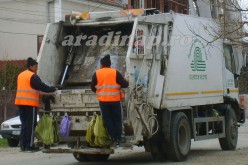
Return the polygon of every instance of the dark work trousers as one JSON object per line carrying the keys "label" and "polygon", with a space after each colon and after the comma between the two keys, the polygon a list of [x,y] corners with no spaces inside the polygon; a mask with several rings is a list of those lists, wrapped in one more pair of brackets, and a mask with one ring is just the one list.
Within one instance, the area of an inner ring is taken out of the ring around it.
{"label": "dark work trousers", "polygon": [[120,102],[99,102],[100,108],[101,108],[101,112],[103,117],[104,124],[113,142],[114,141],[119,140],[121,139],[122,129],[122,111]]}
{"label": "dark work trousers", "polygon": [[26,149],[34,146],[34,131],[37,124],[37,109],[36,107],[28,106],[19,106],[20,119],[21,123],[21,133],[20,142],[20,146],[22,149]]}

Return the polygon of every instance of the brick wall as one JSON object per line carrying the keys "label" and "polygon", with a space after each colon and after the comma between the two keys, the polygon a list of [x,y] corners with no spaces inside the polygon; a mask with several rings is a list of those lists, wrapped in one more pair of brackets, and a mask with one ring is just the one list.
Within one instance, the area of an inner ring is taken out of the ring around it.
{"label": "brick wall", "polygon": [[239,79],[239,91],[241,102],[241,107],[245,109],[246,111],[246,118],[248,118],[248,67],[243,67],[241,71],[241,73]]}
{"label": "brick wall", "polygon": [[242,67],[241,73],[239,79],[239,90],[240,94],[248,94],[248,67],[244,67],[243,69]]}
{"label": "brick wall", "polygon": [[240,104],[241,108],[244,108],[245,110],[245,114],[247,119],[248,117],[248,94],[244,94],[240,95]]}

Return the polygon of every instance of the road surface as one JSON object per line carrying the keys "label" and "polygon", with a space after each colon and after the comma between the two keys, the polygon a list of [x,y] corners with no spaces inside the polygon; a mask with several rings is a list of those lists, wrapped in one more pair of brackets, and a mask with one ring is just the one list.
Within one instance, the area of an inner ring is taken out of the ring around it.
{"label": "road surface", "polygon": [[155,162],[152,158],[150,153],[144,153],[144,148],[140,147],[136,147],[132,150],[116,150],[116,153],[110,156],[109,160],[105,162],[87,162],[81,163],[74,159],[73,154],[45,154],[41,152],[31,153],[19,152],[19,148],[0,148],[0,164],[3,165],[77,165],[81,164],[88,165],[95,165],[104,164],[108,165],[123,164],[147,165],[156,164],[160,165],[164,164],[171,165],[248,165],[248,125],[247,123],[239,128],[239,138],[237,148],[235,151],[222,151],[220,147],[217,139],[212,140],[208,140],[196,142],[192,141],[191,151],[187,160],[188,161],[177,163],[169,161],[163,162]]}

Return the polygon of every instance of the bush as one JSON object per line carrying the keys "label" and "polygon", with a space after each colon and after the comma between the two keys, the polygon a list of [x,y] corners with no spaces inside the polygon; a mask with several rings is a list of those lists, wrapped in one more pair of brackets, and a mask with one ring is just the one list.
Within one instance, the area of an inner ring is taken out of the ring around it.
{"label": "bush", "polygon": [[1,139],[0,137],[0,148],[3,147],[8,147],[7,139],[2,139],[4,138]]}
{"label": "bush", "polygon": [[18,66],[11,64],[6,64],[6,66],[1,69],[0,72],[0,90],[2,90],[4,86],[5,88],[5,90],[16,90],[17,84],[16,86],[17,82],[17,77],[19,73],[25,69],[25,66]]}

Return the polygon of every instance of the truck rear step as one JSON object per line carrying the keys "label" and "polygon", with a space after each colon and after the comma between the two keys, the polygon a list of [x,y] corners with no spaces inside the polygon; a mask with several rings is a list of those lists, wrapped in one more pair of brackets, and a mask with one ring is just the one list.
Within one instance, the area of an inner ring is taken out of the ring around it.
{"label": "truck rear step", "polygon": [[114,150],[113,149],[105,148],[91,148],[75,149],[69,149],[61,148],[57,148],[55,149],[42,149],[42,152],[45,153],[75,153],[90,154],[113,154],[114,152]]}

